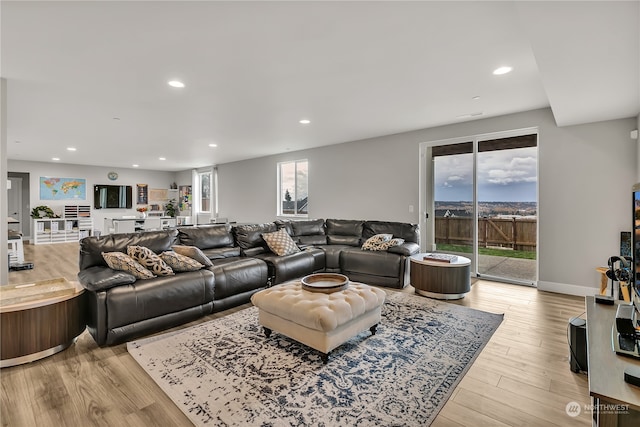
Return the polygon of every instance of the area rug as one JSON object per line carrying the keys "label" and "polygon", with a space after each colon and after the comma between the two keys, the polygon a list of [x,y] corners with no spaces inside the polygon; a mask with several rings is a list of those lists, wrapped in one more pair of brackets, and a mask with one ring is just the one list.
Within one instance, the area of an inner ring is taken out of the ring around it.
{"label": "area rug", "polygon": [[318,352],[275,332],[267,339],[258,323],[258,310],[253,307],[187,329],[127,343],[128,351],[179,408],[198,426],[428,426],[435,418],[456,386],[502,321],[503,316],[403,293],[390,293],[383,307],[382,321],[373,337],[367,330],[331,352],[328,364],[324,365]]}

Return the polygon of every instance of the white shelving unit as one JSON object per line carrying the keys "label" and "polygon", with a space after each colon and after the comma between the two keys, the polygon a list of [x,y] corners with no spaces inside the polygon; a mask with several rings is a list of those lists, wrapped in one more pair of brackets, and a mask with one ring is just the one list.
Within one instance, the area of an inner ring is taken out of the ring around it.
{"label": "white shelving unit", "polygon": [[90,215],[90,206],[70,205],[64,207],[64,217],[60,218],[42,218],[33,220],[33,226],[34,244],[48,244],[72,242],[78,241],[93,234],[93,220]]}

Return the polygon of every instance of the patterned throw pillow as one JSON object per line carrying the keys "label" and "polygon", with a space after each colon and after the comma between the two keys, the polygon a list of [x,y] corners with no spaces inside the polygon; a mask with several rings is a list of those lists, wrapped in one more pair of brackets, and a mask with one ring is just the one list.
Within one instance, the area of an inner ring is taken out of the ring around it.
{"label": "patterned throw pillow", "polygon": [[381,250],[386,250],[390,248],[390,247],[402,245],[404,243],[404,239],[398,238],[394,238],[389,241],[381,244],[380,246]]}
{"label": "patterned throw pillow", "polygon": [[262,236],[271,251],[280,256],[292,254],[301,251],[286,231],[284,228],[275,232],[269,233],[263,233]]}
{"label": "patterned throw pillow", "polygon": [[139,279],[148,279],[156,277],[154,274],[128,255],[121,252],[102,252],[102,256],[109,267],[114,270],[125,271],[133,275]]}
{"label": "patterned throw pillow", "polygon": [[214,265],[209,258],[196,246],[175,245],[171,248],[177,253],[186,256],[195,260],[206,267],[210,267]]}
{"label": "patterned throw pillow", "polygon": [[127,254],[153,273],[159,276],[167,276],[174,275],[173,270],[156,254],[149,248],[142,246],[127,246]]}
{"label": "patterned throw pillow", "polygon": [[205,266],[194,259],[184,255],[178,253],[173,251],[166,251],[160,254],[160,258],[165,262],[176,272],[195,271],[201,269]]}
{"label": "patterned throw pillow", "polygon": [[380,246],[392,240],[393,236],[392,234],[378,234],[368,238],[362,246],[362,250],[368,250],[373,251],[386,250],[387,248],[382,249]]}

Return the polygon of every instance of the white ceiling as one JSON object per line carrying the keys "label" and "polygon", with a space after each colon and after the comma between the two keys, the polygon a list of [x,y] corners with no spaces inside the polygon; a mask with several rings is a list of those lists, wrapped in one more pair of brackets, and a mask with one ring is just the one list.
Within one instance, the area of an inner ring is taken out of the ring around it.
{"label": "white ceiling", "polygon": [[[175,1],[113,2],[1,1],[1,72],[7,80],[7,158],[46,162],[57,156],[64,163],[130,168],[134,163],[145,169],[175,171],[420,129],[550,106],[559,126],[638,116],[640,109],[640,1],[560,2],[195,2]],[[513,66],[513,72],[502,76],[492,76],[492,70],[502,65]],[[182,90],[167,86],[169,79],[181,79],[187,86]],[[303,117],[312,121],[308,126],[297,123]]]}

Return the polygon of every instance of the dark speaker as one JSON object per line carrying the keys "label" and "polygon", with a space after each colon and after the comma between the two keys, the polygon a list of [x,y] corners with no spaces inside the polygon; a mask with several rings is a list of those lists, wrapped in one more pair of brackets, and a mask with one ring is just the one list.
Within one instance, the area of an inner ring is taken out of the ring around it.
{"label": "dark speaker", "polygon": [[587,350],[586,327],[586,320],[576,317],[570,319],[569,324],[570,365],[570,370],[576,373],[582,371],[587,371]]}

